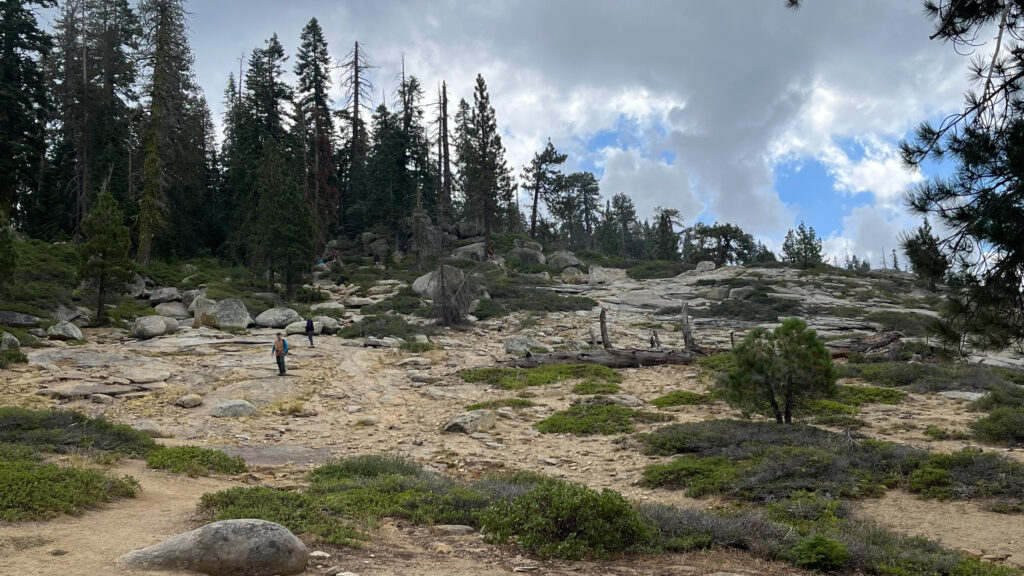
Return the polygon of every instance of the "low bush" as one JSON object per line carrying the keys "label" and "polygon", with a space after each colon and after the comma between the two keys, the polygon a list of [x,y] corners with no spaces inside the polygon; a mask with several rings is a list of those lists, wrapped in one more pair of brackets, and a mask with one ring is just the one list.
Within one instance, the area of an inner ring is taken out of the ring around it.
{"label": "low bush", "polygon": [[214,450],[192,446],[178,446],[176,447],[161,447],[150,452],[146,458],[147,465],[151,468],[168,470],[177,473],[184,473],[190,476],[205,476],[213,473],[226,474],[239,474],[244,472],[248,469],[242,457],[232,457],[219,450]]}
{"label": "low bush", "polygon": [[1001,391],[1005,396],[999,397],[1008,401],[1016,395],[1012,381],[1005,377],[1005,373],[983,365],[964,365],[896,362],[851,362],[837,366],[840,378],[856,378],[888,387],[907,387],[912,390],[922,392],[935,392],[949,390],[960,390],[986,392],[991,391]]}
{"label": "low bush", "polygon": [[695,264],[673,261],[647,261],[635,264],[626,268],[626,273],[629,278],[641,280],[645,279],[668,278],[673,277],[696,268]]}
{"label": "low bush", "polygon": [[356,478],[372,478],[384,475],[392,475],[415,476],[420,473],[420,468],[415,464],[399,456],[381,455],[362,455],[334,461],[317,468],[308,474],[307,479],[314,483],[319,483]]}
{"label": "low bush", "polygon": [[511,500],[499,500],[483,513],[481,523],[488,541],[496,543],[515,543],[524,550],[540,556],[570,560],[586,558],[605,559],[621,553],[641,551],[647,547],[654,531],[619,493],[607,489],[598,492],[584,486],[561,482],[544,482],[529,492]]}
{"label": "low bush", "polygon": [[466,382],[491,384],[509,390],[523,389],[532,386],[539,386],[567,380],[582,379],[591,384],[604,383],[618,384],[622,381],[621,375],[613,369],[603,366],[591,364],[560,364],[556,365],[545,365],[532,368],[488,368],[462,371],[459,376]]}
{"label": "low bush", "polygon": [[588,404],[572,406],[567,410],[557,412],[536,424],[537,430],[543,433],[569,433],[579,436],[596,435],[629,434],[635,432],[635,422],[656,422],[670,420],[671,416],[663,414],[649,413],[617,405]]}
{"label": "low bush", "polygon": [[925,436],[933,440],[941,441],[946,440],[967,440],[971,438],[971,435],[965,432],[948,430],[934,425],[928,425],[925,429],[923,433]]}
{"label": "low bush", "polygon": [[534,402],[526,398],[508,398],[492,400],[473,404],[465,406],[465,410],[491,409],[496,409],[504,407],[519,409],[531,407],[536,405]]}
{"label": "low bush", "polygon": [[75,449],[88,449],[120,453],[127,456],[142,457],[157,447],[156,443],[143,433],[124,425],[112,423],[102,418],[90,418],[78,412],[50,410],[30,410],[18,407],[2,406],[0,410],[0,442],[27,445],[39,450],[63,453]]}
{"label": "low bush", "polygon": [[378,303],[367,306],[362,309],[361,313],[370,315],[391,312],[402,314],[410,315],[414,314],[425,315],[429,314],[429,307],[425,305],[424,301],[409,288],[404,288],[396,294]]}
{"label": "low bush", "polygon": [[953,499],[953,481],[949,471],[941,468],[927,466],[913,471],[908,478],[908,490],[919,495],[923,498],[945,500]]}
{"label": "low bush", "polygon": [[299,492],[283,491],[262,487],[237,487],[213,493],[203,494],[199,504],[199,511],[205,520],[210,522],[222,520],[256,518],[280,524],[296,534],[314,534],[325,542],[345,546],[357,546],[367,537],[341,519],[326,513],[311,496]]}
{"label": "low bush", "polygon": [[2,350],[0,353],[0,369],[7,369],[10,365],[20,363],[28,363],[28,358],[19,350]]}
{"label": "low bush", "polygon": [[787,317],[801,316],[803,311],[801,304],[797,301],[775,297],[769,288],[763,285],[756,285],[754,292],[744,299],[728,299],[715,303],[704,309],[690,308],[690,314],[695,317],[702,318],[728,318],[749,321],[763,322],[765,321],[774,322]]}
{"label": "low bush", "polygon": [[797,542],[790,527],[771,521],[763,512],[746,509],[735,509],[720,513],[712,513],[692,508],[681,508],[653,503],[644,503],[639,506],[638,511],[643,519],[654,526],[656,530],[652,543],[654,548],[677,552],[716,547],[726,547],[748,551],[758,557],[771,559],[778,558]]}
{"label": "low bush", "polygon": [[789,559],[795,566],[814,570],[833,571],[843,568],[847,563],[851,556],[845,545],[820,534],[817,534],[803,539],[788,552]]}
{"label": "low bush", "polygon": [[59,514],[79,515],[101,503],[110,502],[118,499],[134,497],[139,489],[138,481],[128,476],[118,477],[96,470],[86,468],[66,467],[44,463],[12,453],[11,449],[6,449],[0,459],[0,519],[7,521],[24,521],[51,518]]}
{"label": "low bush", "polygon": [[989,411],[999,408],[1024,408],[1024,386],[1016,384],[1009,386],[998,387],[991,390],[972,404],[972,409],[985,411]]}
{"label": "low bush", "polygon": [[899,403],[905,399],[906,395],[901,391],[888,388],[869,387],[857,386],[845,386],[841,385],[837,387],[837,392],[833,399],[837,402],[851,406],[861,406],[867,404],[883,404],[894,405]]}
{"label": "low bush", "polygon": [[597,306],[597,302],[589,298],[577,296],[565,296],[540,288],[537,283],[521,278],[502,278],[489,283],[487,289],[490,299],[483,299],[474,314],[478,319],[483,320],[503,316],[515,311],[526,311],[543,313],[552,312],[568,312],[580,310],[589,310]]}
{"label": "low bush", "polygon": [[730,372],[737,366],[736,361],[736,356],[731,353],[722,353],[700,358],[697,362],[697,366],[703,371],[713,374],[724,374]]}
{"label": "low bush", "polygon": [[1018,407],[1002,407],[993,409],[987,416],[970,423],[975,438],[979,441],[1002,445],[1015,446],[1024,444],[1024,408]]}
{"label": "low bush", "polygon": [[903,312],[887,310],[871,312],[863,318],[870,322],[874,322],[882,325],[883,329],[897,331],[911,337],[925,337],[934,332],[937,324],[937,319],[931,316],[910,312]]}
{"label": "low bush", "polygon": [[432,335],[436,331],[431,327],[412,324],[406,321],[400,316],[391,314],[365,316],[360,322],[344,327],[338,333],[339,337],[348,338],[375,337],[379,338],[388,337],[400,338],[406,340],[412,340],[417,334]]}
{"label": "low bush", "polygon": [[714,403],[717,400],[713,394],[704,394],[681,390],[677,390],[665,395],[654,399],[649,403],[661,408],[684,405],[705,405]]}
{"label": "low bush", "polygon": [[729,459],[721,456],[715,457],[700,458],[690,455],[685,455],[667,464],[649,466],[644,470],[642,482],[645,486],[686,489],[688,496],[696,498],[725,492],[734,483],[738,480],[742,470],[736,463]]}
{"label": "low bush", "polygon": [[120,301],[115,308],[107,311],[108,318],[115,326],[124,323],[128,323],[139,317],[157,314],[156,309],[146,300],[135,299],[124,297]]}

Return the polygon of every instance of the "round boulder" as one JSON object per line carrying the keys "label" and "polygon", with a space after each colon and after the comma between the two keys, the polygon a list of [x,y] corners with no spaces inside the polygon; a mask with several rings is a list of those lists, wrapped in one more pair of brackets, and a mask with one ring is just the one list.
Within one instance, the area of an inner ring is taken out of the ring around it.
{"label": "round boulder", "polygon": [[568,267],[563,270],[561,274],[562,281],[568,284],[583,284],[585,281],[585,277],[582,271],[575,267]]}
{"label": "round boulder", "polygon": [[12,350],[15,351],[20,350],[20,341],[13,335],[5,331],[0,336],[0,351]]}
{"label": "round boulder", "polygon": [[184,408],[193,408],[199,406],[204,402],[201,396],[197,394],[186,394],[176,399],[174,403],[176,406]]}
{"label": "round boulder", "polygon": [[153,290],[150,295],[149,300],[150,304],[155,306],[155,305],[167,302],[177,301],[181,301],[182,297],[179,291],[176,287],[166,287]]}
{"label": "round boulder", "polygon": [[61,321],[47,329],[47,334],[49,339],[66,341],[83,339],[83,335],[80,329],[75,325],[67,321]]}
{"label": "round boulder", "polygon": [[558,269],[564,269],[570,267],[581,267],[582,265],[581,261],[571,252],[563,250],[560,250],[553,253],[547,257],[547,264],[552,267]]}
{"label": "round boulder", "polygon": [[[287,335],[305,334],[306,323],[303,319],[299,321],[289,324],[284,328]],[[314,320],[313,326],[314,326],[314,335],[320,335],[323,330],[323,324]]]}
{"label": "round boulder", "polygon": [[202,323],[219,329],[230,328],[246,328],[254,322],[241,299],[235,298],[224,300],[207,305],[211,301],[203,298],[198,298],[193,303],[200,312]]}
{"label": "round boulder", "polygon": [[155,309],[158,314],[162,316],[176,318],[185,318],[190,315],[186,306],[183,302],[173,301],[171,302],[166,302],[156,305]]}
{"label": "round boulder", "polygon": [[259,414],[258,409],[247,401],[241,400],[231,400],[217,405],[211,411],[211,416],[216,417],[237,417],[254,416]]}
{"label": "round boulder", "polygon": [[322,332],[325,334],[336,334],[341,328],[340,323],[334,318],[327,316],[314,316],[313,319],[315,328],[319,324],[322,328]]}
{"label": "round boulder", "polygon": [[275,307],[267,310],[258,315],[255,320],[256,325],[268,328],[284,328],[293,323],[301,320],[301,316],[295,310],[285,307]]}
{"label": "round boulder", "polygon": [[153,546],[130,552],[117,560],[122,563],[135,568],[146,570],[191,570],[214,576],[244,575],[253,576],[292,575],[304,571],[310,554],[303,542],[286,528],[278,524],[256,519],[241,519],[215,522],[192,531],[177,535]]}
{"label": "round boulder", "polygon": [[459,260],[467,260],[479,262],[484,262],[487,258],[487,253],[483,241],[471,244],[455,249],[452,254],[452,258]]}
{"label": "round boulder", "polygon": [[471,434],[477,432],[485,432],[494,428],[497,419],[494,411],[488,410],[473,410],[458,415],[451,419],[444,428],[444,432],[455,433],[462,433]]}
{"label": "round boulder", "polygon": [[167,332],[167,324],[162,316],[143,316],[136,319],[131,326],[130,332],[133,337],[141,339],[147,339],[163,335]]}
{"label": "round boulder", "polygon": [[507,260],[517,260],[524,264],[539,265],[543,265],[547,263],[546,257],[541,252],[527,248],[519,247],[510,251],[507,255]]}
{"label": "round boulder", "polygon": [[696,266],[695,271],[698,273],[702,273],[712,271],[716,268],[716,264],[712,261],[700,261]]}

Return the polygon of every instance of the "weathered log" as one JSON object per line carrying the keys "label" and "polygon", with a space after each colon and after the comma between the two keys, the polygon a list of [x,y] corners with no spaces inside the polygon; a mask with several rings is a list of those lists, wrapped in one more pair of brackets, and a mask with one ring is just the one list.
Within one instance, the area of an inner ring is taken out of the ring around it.
{"label": "weathered log", "polygon": [[502,364],[514,367],[527,368],[553,364],[597,364],[612,368],[626,368],[672,364],[677,365],[689,365],[706,354],[698,350],[619,349],[581,351],[558,351],[548,354],[532,354],[525,357],[511,359]]}
{"label": "weathered log", "polygon": [[600,322],[600,327],[602,342],[604,349],[608,350],[612,349],[608,333],[606,319],[606,309],[601,309],[599,320]]}
{"label": "weathered log", "polygon": [[879,358],[889,360],[895,360],[903,346],[902,334],[894,331],[876,333],[866,337],[833,341],[825,344],[833,358],[845,358],[854,353],[860,354],[867,358]]}

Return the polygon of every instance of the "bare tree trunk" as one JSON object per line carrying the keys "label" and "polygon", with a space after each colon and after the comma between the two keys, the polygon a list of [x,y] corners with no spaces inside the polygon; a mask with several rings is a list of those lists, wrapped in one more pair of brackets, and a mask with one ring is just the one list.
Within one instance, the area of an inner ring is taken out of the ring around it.
{"label": "bare tree trunk", "polygon": [[609,337],[607,328],[606,317],[606,310],[602,308],[600,315],[600,327],[602,340],[602,344],[604,349],[608,350],[612,348]]}
{"label": "bare tree trunk", "polygon": [[691,329],[688,318],[688,305],[685,301],[681,303],[681,322],[685,349],[690,350],[696,348],[693,338]]}

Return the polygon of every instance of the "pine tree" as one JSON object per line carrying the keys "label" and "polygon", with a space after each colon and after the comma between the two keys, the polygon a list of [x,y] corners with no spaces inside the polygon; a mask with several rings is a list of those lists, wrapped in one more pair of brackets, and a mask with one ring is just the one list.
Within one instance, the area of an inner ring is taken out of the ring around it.
{"label": "pine tree", "polygon": [[[610,221],[614,223],[615,240],[618,245],[612,250],[626,259],[634,259],[642,256],[643,248],[642,235],[642,225],[637,221],[635,206],[631,198],[624,194],[620,193],[614,195],[611,200],[609,214]],[[610,247],[605,247],[606,251]]]}
{"label": "pine tree", "polygon": [[558,221],[561,235],[572,249],[589,249],[593,247],[595,234],[600,223],[600,194],[599,183],[591,172],[577,172],[566,175],[556,175],[559,181],[554,188],[559,192],[548,204],[551,215]]}
{"label": "pine tree", "polygon": [[80,273],[83,278],[91,281],[95,284],[97,295],[96,325],[103,325],[106,299],[108,294],[132,279],[134,272],[134,266],[130,257],[131,242],[129,229],[123,224],[123,216],[113,196],[104,188],[99,195],[95,204],[83,223],[85,240],[80,249]]}
{"label": "pine tree", "polygon": [[680,256],[679,249],[680,233],[674,230],[674,226],[680,225],[679,218],[679,210],[659,207],[655,210],[656,227],[653,232],[652,249],[654,260],[678,261]]}
{"label": "pine tree", "polygon": [[14,242],[14,233],[11,226],[11,222],[3,211],[0,211],[0,294],[5,296],[9,293],[9,289],[14,283],[18,260]]}
{"label": "pine tree", "polygon": [[926,218],[923,225],[914,230],[912,234],[903,233],[900,239],[901,247],[909,262],[910,268],[922,283],[931,291],[935,291],[937,282],[941,281],[949,271],[950,265],[949,260],[940,248],[940,239],[933,235],[931,227]]}
{"label": "pine tree", "polygon": [[264,150],[257,170],[256,191],[259,199],[257,224],[259,228],[258,236],[257,253],[264,263],[268,274],[268,288],[273,291],[276,273],[283,274],[288,298],[293,298],[295,285],[313,258],[315,248],[309,212],[302,207],[303,198],[300,183],[294,176],[294,168],[290,167],[284,151],[272,138],[264,143]]}
{"label": "pine tree", "polygon": [[333,164],[334,148],[333,139],[335,130],[331,109],[329,92],[331,85],[330,73],[332,66],[326,39],[317,20],[313,18],[305,26],[300,37],[301,44],[296,58],[295,73],[298,78],[296,92],[305,128],[304,135],[308,152],[305,163],[307,198],[306,202],[312,210],[317,250],[321,250],[336,226],[339,209],[339,194],[335,178],[335,168]]}
{"label": "pine tree", "polygon": [[[719,267],[732,264],[746,264],[759,261],[774,261],[774,255],[763,244],[759,245],[754,241],[753,236],[743,231],[740,227],[729,223],[708,225],[698,222],[684,231],[683,246],[683,261],[693,264],[703,261],[712,261]],[[765,258],[770,260],[758,260],[758,258]]]}
{"label": "pine tree", "polygon": [[26,1],[4,0],[0,2],[0,211],[18,219],[18,207],[38,184],[40,159],[45,152],[43,113],[47,105],[42,60],[51,48],[51,39],[39,26],[31,6],[48,7],[54,5],[51,0]]}
{"label": "pine tree", "polygon": [[491,105],[484,77],[478,74],[474,91],[474,101],[469,117],[469,125],[473,128],[464,134],[467,158],[463,160],[463,183],[469,206],[473,208],[476,216],[483,226],[486,245],[490,250],[492,231],[504,221],[508,222],[514,220],[518,223],[518,214],[510,217],[509,205],[513,194],[512,176],[505,159],[505,151],[498,128],[494,109]]}
{"label": "pine tree", "polygon": [[371,113],[370,98],[373,88],[368,76],[370,67],[364,46],[357,41],[341,66],[343,71],[342,84],[345,89],[348,104],[346,114],[341,117],[347,122],[349,136],[344,156],[344,162],[338,165],[342,174],[340,192],[342,209],[339,215],[341,225],[347,232],[353,232],[363,229],[368,223],[357,218],[354,214],[350,218],[349,211],[353,204],[365,199],[368,187],[367,161],[369,150],[369,140],[365,122],[362,117],[362,112]]}
{"label": "pine tree", "polygon": [[822,241],[817,236],[813,227],[807,228],[802,220],[795,231],[791,229],[787,234],[782,247],[783,255],[783,261],[803,269],[811,268],[824,263],[822,252]]}
{"label": "pine tree", "polygon": [[561,191],[557,186],[563,182],[557,177],[557,173],[554,168],[563,164],[568,157],[566,153],[560,155],[548,138],[547,144],[543,150],[535,154],[529,166],[523,166],[524,188],[531,193],[530,238],[536,238],[538,211],[538,205],[541,200],[550,205]]}

